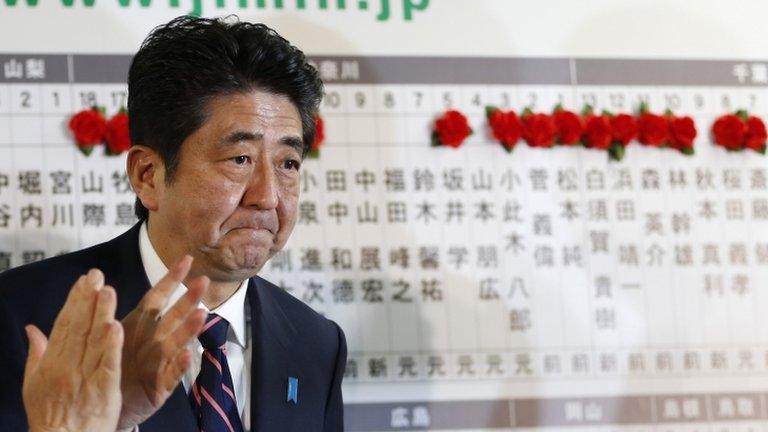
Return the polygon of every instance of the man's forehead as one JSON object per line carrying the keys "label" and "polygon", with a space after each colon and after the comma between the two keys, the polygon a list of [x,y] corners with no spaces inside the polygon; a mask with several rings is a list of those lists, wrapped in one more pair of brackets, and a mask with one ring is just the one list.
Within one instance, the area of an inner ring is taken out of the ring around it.
{"label": "man's forehead", "polygon": [[264,127],[276,127],[288,129],[297,128],[301,134],[302,122],[299,110],[287,96],[260,91],[250,91],[252,92],[225,94],[216,96],[206,103],[203,109],[204,118],[201,126],[216,127],[218,134],[230,134],[237,130],[246,130],[255,133],[264,133]]}
{"label": "man's forehead", "polygon": [[205,106],[205,110],[209,115],[218,111],[226,111],[231,114],[241,114],[245,115],[254,114],[263,117],[287,117],[300,119],[299,110],[287,95],[273,93],[259,89],[254,90],[223,94],[212,97]]}

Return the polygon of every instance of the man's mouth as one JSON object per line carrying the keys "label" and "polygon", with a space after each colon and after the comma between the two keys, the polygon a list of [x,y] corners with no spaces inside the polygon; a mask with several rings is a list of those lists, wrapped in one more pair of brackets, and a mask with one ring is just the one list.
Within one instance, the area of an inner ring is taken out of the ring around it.
{"label": "man's mouth", "polygon": [[234,229],[236,230],[241,229],[257,231],[262,231],[270,233],[273,235],[276,233],[271,229],[265,227],[249,226],[244,226],[242,227],[238,227]]}

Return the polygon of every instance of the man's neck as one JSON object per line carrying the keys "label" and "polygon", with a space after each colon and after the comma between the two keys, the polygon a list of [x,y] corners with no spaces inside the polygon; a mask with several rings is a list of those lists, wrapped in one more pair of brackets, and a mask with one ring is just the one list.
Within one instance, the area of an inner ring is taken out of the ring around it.
{"label": "man's neck", "polygon": [[210,310],[214,310],[222,304],[234,294],[242,284],[242,281],[238,282],[222,281],[214,281],[212,280],[207,291],[202,299],[203,304]]}
{"label": "man's neck", "polygon": [[[190,254],[195,258],[187,278],[182,282],[186,284],[187,282],[197,277],[204,275],[210,277],[202,266],[201,258],[195,255],[194,251],[189,251],[183,250],[183,246],[181,242],[175,242],[171,239],[163,235],[163,228],[156,223],[151,224],[147,220],[147,232],[151,245],[166,268],[170,268],[170,266],[185,254]],[[202,298],[202,302],[209,310],[213,310],[219,306],[232,296],[242,284],[242,281],[217,280],[211,279],[208,289]]]}

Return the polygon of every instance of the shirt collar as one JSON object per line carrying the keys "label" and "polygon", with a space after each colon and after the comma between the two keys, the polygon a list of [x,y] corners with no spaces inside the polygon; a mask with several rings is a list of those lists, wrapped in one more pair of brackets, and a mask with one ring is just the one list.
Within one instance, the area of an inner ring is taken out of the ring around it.
{"label": "shirt collar", "polygon": [[[223,303],[213,310],[209,310],[202,302],[197,307],[217,314],[229,322],[228,339],[246,349],[246,330],[245,307],[248,279],[245,279],[234,294]],[[145,221],[140,228],[139,239],[140,256],[149,282],[152,287],[161,280],[169,270],[162,261],[152,245],[148,235],[147,222]],[[171,294],[167,304],[162,311],[163,315],[187,290],[183,283]]]}

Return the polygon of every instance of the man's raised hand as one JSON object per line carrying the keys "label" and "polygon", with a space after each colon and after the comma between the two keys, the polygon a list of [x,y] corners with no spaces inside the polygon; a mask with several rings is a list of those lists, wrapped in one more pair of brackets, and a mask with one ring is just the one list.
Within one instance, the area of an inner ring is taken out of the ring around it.
{"label": "man's raised hand", "polygon": [[121,407],[120,378],[121,353],[123,334],[120,322],[115,321],[116,295],[112,288],[104,285],[103,273],[93,268],[86,276],[81,276],[74,285],[52,328],[49,341],[35,325],[28,325],[25,329],[29,339],[29,351],[25,368],[22,394],[30,432],[102,432],[115,430]]}
{"label": "man's raised hand", "polygon": [[188,290],[165,314],[161,315],[167,304],[171,295],[186,277],[191,267],[192,257],[187,255],[176,262],[159,282],[146,293],[139,304],[122,322],[125,334],[125,341],[122,359],[122,377],[121,384],[123,403],[118,426],[119,430],[129,430],[147,419],[159,409],[172,393],[191,364],[191,353],[187,346],[198,334],[204,324],[206,317],[205,311],[197,307],[209,284],[209,279],[204,276],[195,278],[185,284]]}

